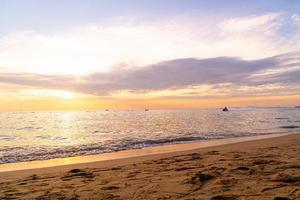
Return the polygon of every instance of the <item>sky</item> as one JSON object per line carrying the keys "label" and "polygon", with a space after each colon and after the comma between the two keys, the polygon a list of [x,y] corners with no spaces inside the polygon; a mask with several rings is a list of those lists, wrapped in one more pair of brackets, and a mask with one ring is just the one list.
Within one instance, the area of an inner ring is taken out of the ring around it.
{"label": "sky", "polygon": [[72,109],[139,109],[147,107],[155,109],[176,108],[201,108],[231,106],[297,106],[300,101],[300,0],[233,0],[229,1],[213,0],[208,1],[194,0],[49,0],[0,0],[0,110],[49,110]]}

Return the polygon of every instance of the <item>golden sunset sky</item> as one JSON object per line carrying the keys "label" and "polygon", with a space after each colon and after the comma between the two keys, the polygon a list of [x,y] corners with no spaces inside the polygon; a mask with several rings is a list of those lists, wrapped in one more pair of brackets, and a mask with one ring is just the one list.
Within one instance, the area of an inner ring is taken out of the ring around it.
{"label": "golden sunset sky", "polygon": [[297,0],[253,1],[208,1],[186,0],[161,1],[131,0],[117,1],[99,0],[80,1],[63,0],[44,1],[30,0],[26,1],[8,0],[0,0],[0,110],[52,110],[113,109],[142,109],[146,107],[153,109],[194,108],[210,108],[228,106],[259,106],[263,107],[276,106],[295,106],[300,104],[300,4]]}

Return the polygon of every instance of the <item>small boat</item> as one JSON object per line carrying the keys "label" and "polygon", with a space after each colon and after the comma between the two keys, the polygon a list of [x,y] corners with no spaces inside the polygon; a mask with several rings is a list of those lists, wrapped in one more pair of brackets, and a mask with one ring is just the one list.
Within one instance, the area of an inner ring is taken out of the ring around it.
{"label": "small boat", "polygon": [[226,107],[225,106],[222,110],[223,112],[228,111],[230,110]]}
{"label": "small boat", "polygon": [[145,111],[149,111],[150,110],[146,108]]}

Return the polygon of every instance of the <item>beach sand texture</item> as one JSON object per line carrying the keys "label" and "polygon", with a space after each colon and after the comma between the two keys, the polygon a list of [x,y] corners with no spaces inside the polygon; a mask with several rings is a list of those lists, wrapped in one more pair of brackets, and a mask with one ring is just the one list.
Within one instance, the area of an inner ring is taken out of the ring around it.
{"label": "beach sand texture", "polygon": [[155,155],[109,161],[69,165],[56,167],[0,173],[0,199],[95,199],[112,200],[133,199],[137,200],[148,199],[162,200],[171,199],[194,200],[210,199],[215,200],[243,200],[272,199],[277,200],[300,199],[300,133],[285,136],[218,146],[188,151]]}

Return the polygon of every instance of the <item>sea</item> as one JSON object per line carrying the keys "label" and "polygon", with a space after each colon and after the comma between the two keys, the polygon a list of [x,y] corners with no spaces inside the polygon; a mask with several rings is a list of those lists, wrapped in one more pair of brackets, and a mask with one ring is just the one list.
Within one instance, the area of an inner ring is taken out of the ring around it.
{"label": "sea", "polygon": [[55,158],[89,155],[132,149],[171,144],[182,143],[240,137],[264,135],[278,133],[295,133],[300,132],[300,108],[251,108],[231,108],[229,112],[222,112],[222,109],[167,110],[106,110],[84,111],[60,111],[8,112],[0,112],[0,164],[37,160],[45,160]]}

